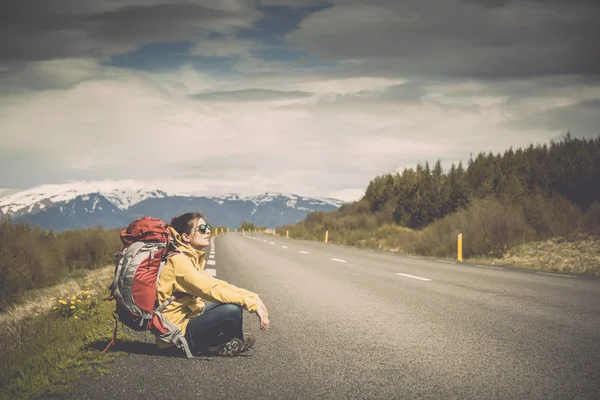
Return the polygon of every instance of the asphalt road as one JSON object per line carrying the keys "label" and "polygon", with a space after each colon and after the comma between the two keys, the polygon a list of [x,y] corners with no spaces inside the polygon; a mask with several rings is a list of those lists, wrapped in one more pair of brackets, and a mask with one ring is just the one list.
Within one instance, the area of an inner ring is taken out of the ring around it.
{"label": "asphalt road", "polygon": [[244,331],[256,333],[258,343],[244,357],[188,360],[183,357],[160,356],[141,348],[133,348],[131,354],[117,358],[113,374],[81,381],[71,399],[143,399],[166,398],[187,399],[338,398],[541,399],[600,399],[600,279],[591,277],[550,275],[507,268],[497,269],[411,258],[335,245],[300,241],[258,234],[231,234],[216,237],[213,262],[217,277],[260,294],[269,310],[271,327],[268,332],[259,332],[257,316],[244,313]]}

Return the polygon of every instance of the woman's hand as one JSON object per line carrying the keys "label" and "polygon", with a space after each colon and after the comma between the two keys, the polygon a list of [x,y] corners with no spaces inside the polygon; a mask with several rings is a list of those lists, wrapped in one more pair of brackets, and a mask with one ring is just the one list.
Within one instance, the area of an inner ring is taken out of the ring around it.
{"label": "woman's hand", "polygon": [[260,298],[258,299],[259,303],[259,307],[257,311],[257,314],[259,318],[260,322],[260,329],[263,330],[268,331],[269,325],[269,320],[268,311],[266,307]]}

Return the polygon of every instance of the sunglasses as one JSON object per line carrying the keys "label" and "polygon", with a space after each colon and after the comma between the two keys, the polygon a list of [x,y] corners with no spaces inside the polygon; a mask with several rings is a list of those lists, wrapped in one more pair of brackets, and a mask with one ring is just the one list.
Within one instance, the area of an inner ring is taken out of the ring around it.
{"label": "sunglasses", "polygon": [[[212,231],[212,227],[208,224],[200,224],[197,230],[202,233],[206,233],[208,231]],[[193,231],[189,233],[192,233],[193,235]]]}

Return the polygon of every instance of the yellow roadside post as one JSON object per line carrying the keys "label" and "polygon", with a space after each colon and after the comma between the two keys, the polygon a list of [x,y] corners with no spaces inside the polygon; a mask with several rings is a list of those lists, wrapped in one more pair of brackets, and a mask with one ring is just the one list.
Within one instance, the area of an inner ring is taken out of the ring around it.
{"label": "yellow roadside post", "polygon": [[327,243],[328,243],[328,229],[325,233],[325,238],[324,242]]}
{"label": "yellow roadside post", "polygon": [[463,261],[462,252],[462,233],[459,233],[458,238],[458,261]]}
{"label": "yellow roadside post", "polygon": [[286,230],[286,239],[289,239],[289,232],[290,231]]}
{"label": "yellow roadside post", "polygon": [[227,230],[228,234],[230,232],[230,228],[228,226]]}

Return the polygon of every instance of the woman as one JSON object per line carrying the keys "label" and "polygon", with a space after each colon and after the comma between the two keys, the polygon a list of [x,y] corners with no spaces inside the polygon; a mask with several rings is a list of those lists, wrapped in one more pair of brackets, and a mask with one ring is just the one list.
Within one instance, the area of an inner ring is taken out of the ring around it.
{"label": "woman", "polygon": [[[244,337],[242,326],[243,309],[258,315],[261,330],[268,330],[269,326],[268,312],[263,302],[257,294],[219,280],[204,271],[204,252],[199,250],[210,245],[210,229],[200,213],[187,213],[172,219],[168,229],[177,248],[177,252],[169,257],[161,272],[158,283],[158,305],[174,294],[176,299],[168,305],[161,314],[180,328],[192,352],[202,353],[213,347],[217,347],[218,354],[224,356],[235,356],[245,351],[254,344],[255,338],[251,334]],[[165,342],[157,340],[157,347],[162,348],[169,347]],[[209,300],[215,303],[207,307],[201,299]]]}

